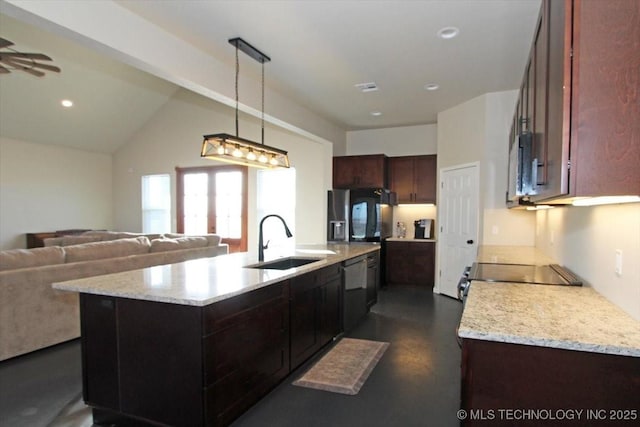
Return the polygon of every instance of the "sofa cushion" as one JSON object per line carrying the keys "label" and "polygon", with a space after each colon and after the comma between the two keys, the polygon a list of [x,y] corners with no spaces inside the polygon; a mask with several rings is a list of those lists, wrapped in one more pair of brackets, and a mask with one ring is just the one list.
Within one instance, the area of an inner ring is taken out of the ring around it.
{"label": "sofa cushion", "polygon": [[47,238],[43,239],[44,248],[45,247],[58,246],[62,246],[63,237],[53,237],[51,238]]}
{"label": "sofa cushion", "polygon": [[205,237],[208,241],[208,246],[216,246],[220,244],[221,240],[221,236],[217,234],[211,234],[193,235],[189,235],[174,233],[165,233],[164,236],[166,238],[172,238],[195,237]]}
{"label": "sofa cushion", "polygon": [[61,246],[70,246],[80,244],[93,242],[97,242],[103,240],[98,236],[92,236],[79,235],[75,236],[62,236]]}
{"label": "sofa cushion", "polygon": [[65,263],[65,250],[57,246],[29,249],[17,249],[0,251],[0,271],[48,265],[61,264]]}
{"label": "sofa cushion", "polygon": [[120,257],[124,256],[148,253],[150,248],[150,243],[147,237],[142,236],[135,238],[121,239],[106,241],[87,243],[65,247],[66,259],[66,263],[109,258]]}
{"label": "sofa cushion", "polygon": [[186,236],[173,239],[167,238],[156,239],[152,240],[150,252],[160,252],[187,249],[199,248],[208,246],[208,241],[206,237],[198,236]]}

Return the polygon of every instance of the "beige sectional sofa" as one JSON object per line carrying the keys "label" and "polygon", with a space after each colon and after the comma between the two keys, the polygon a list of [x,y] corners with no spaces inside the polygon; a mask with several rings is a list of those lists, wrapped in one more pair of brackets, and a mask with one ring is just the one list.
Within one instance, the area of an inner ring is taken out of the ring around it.
{"label": "beige sectional sofa", "polygon": [[[91,232],[83,239],[68,239],[58,242],[46,242],[47,246],[42,248],[5,250],[0,252],[0,361],[72,339],[80,337],[78,294],[53,290],[51,283],[143,268],[158,265],[175,263],[197,258],[210,257],[228,253],[228,245],[220,243],[219,235],[192,236],[176,235],[136,235],[131,233]],[[52,245],[58,243],[63,246]]]}

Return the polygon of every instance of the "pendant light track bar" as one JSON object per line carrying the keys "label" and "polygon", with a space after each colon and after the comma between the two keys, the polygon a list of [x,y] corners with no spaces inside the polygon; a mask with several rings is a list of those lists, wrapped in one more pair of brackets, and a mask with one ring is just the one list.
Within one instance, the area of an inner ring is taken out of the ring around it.
{"label": "pendant light track bar", "polygon": [[228,40],[230,44],[231,44],[255,60],[260,63],[270,62],[272,60],[268,56],[241,38],[233,38]]}

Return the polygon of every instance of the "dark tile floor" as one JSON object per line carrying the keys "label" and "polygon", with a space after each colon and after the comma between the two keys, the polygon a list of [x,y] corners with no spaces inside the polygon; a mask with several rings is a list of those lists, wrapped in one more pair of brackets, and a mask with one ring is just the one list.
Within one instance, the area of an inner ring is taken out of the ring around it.
{"label": "dark tile floor", "polygon": [[[461,353],[456,341],[455,332],[462,308],[459,302],[424,289],[409,287],[399,287],[381,290],[378,303],[364,321],[346,336],[389,342],[390,346],[358,394],[354,396],[343,395],[293,386],[291,382],[299,376],[312,364],[312,360],[295,372],[258,403],[233,423],[233,427],[294,426],[366,426],[370,427],[404,426],[458,426],[456,412],[459,407]],[[78,399],[81,390],[79,342],[75,341],[0,363],[0,425],[15,427],[91,427],[89,411]]]}

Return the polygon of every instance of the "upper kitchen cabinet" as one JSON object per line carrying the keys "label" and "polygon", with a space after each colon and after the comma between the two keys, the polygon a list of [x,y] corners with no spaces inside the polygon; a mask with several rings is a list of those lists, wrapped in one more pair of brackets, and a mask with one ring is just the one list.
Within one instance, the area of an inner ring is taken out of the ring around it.
{"label": "upper kitchen cabinet", "polygon": [[534,172],[537,177],[531,199],[536,202],[562,203],[577,197],[631,195],[640,195],[640,74],[640,2],[632,0],[573,0],[557,1],[543,0],[540,23],[531,57],[534,67],[534,75],[528,82],[534,82],[533,122],[534,142],[533,146]]}
{"label": "upper kitchen cabinet", "polygon": [[382,154],[377,155],[342,156],[333,158],[333,188],[340,189],[369,188],[387,188],[387,157]]}
{"label": "upper kitchen cabinet", "polygon": [[413,156],[393,157],[389,158],[389,178],[390,190],[396,193],[398,203],[408,204],[431,203],[436,203],[436,177],[437,155],[421,155],[419,156]]}

